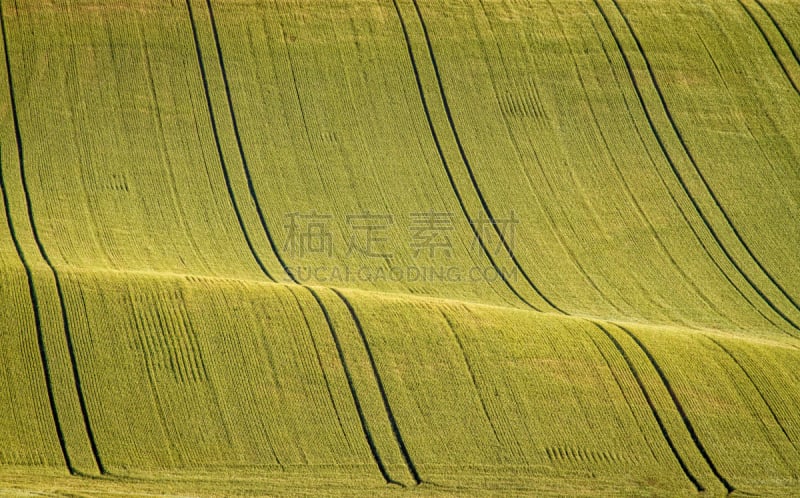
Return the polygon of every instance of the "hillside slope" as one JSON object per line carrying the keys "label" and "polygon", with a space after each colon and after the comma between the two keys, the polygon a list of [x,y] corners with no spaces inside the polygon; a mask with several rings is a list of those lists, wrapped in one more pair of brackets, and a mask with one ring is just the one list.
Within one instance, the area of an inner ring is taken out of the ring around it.
{"label": "hillside slope", "polygon": [[697,1],[381,0],[134,0],[0,1],[3,45],[0,81],[0,349],[0,495],[37,491],[94,496],[164,492],[195,495],[544,494],[574,495],[791,494],[800,488],[800,167],[800,7],[788,0]]}

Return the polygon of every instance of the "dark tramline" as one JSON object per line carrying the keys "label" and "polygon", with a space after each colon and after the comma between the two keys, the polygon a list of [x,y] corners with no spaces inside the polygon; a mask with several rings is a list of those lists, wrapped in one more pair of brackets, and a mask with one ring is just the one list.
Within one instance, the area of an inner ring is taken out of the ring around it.
{"label": "dark tramline", "polygon": [[[738,0],[738,3],[742,8],[758,31],[765,43],[768,47],[773,57],[780,67],[784,75],[798,96],[800,96],[800,89],[790,74],[785,64],[778,54],[775,47],[761,24],[756,18],[753,13],[745,4],[742,0]],[[756,2],[767,15],[772,23],[776,28],[784,41],[787,45],[796,61],[797,61],[797,55],[792,47],[783,31],[772,16],[760,2]]]}
{"label": "dark tramline", "polygon": [[196,22],[191,4],[191,0],[186,0],[186,5],[188,10],[198,64],[200,69],[201,77],[203,83],[206,105],[208,111],[218,157],[220,161],[227,192],[235,213],[239,227],[244,237],[250,252],[262,273],[271,281],[276,281],[267,269],[262,260],[256,251],[253,243],[245,226],[240,207],[235,197],[233,190],[229,172],[222,149],[215,115],[211,101],[209,85],[202,53],[198,36]]}
{"label": "dark tramline", "polygon": [[754,0],[755,2],[766,14],[781,36],[788,47],[796,63],[800,66],[800,55],[785,32],[781,25],[769,9],[765,6],[761,0]]}
{"label": "dark tramline", "polygon": [[[800,312],[800,305],[771,274],[756,256],[745,241],[700,169],[694,156],[690,150],[668,106],[663,92],[654,71],[637,34],[625,13],[621,8],[616,0],[611,0],[620,14],[640,53],[647,69],[650,79],[657,94],[662,108],[681,146],[703,186],[737,240],[752,260],[769,280],[791,304],[796,310]],[[704,212],[700,208],[698,203],[691,194],[685,181],[677,168],[672,168],[688,196],[710,232],[728,258],[742,275],[752,286],[755,291],[779,314],[793,326],[796,330],[800,331],[800,326],[776,306],[752,280],[730,254]],[[781,67],[785,68],[781,62]]]}
{"label": "dark tramline", "polygon": [[339,360],[342,366],[348,383],[348,387],[358,415],[361,428],[369,447],[373,460],[377,466],[382,477],[387,484],[393,484],[402,485],[400,482],[393,480],[389,474],[386,466],[378,450],[367,419],[356,390],[355,383],[344,355],[344,351],[330,315],[320,296],[317,291],[308,286],[307,289],[313,297],[324,316],[330,334],[334,342]]}
{"label": "dark tramline", "polygon": [[768,410],[773,420],[780,429],[784,436],[800,455],[800,448],[795,440],[791,437],[783,424],[778,417],[772,405],[767,399],[764,393],[750,373],[728,347],[724,346],[719,340],[710,336],[706,336],[708,340],[715,344],[721,350],[731,359],[745,376],[758,394],[760,399]]}
{"label": "dark tramline", "polygon": [[[339,339],[327,308],[322,299],[314,289],[299,282],[281,255],[270,231],[256,193],[242,143],[236,118],[229,84],[211,0],[206,0],[219,64],[225,88],[228,110],[232,120],[240,157],[246,178],[251,199],[255,205],[262,228],[274,255],[292,283],[300,286],[309,292],[323,313],[330,333],[335,343],[340,361],[345,371],[349,387],[364,434],[370,448],[372,456],[382,476],[387,483],[401,484],[391,479],[378,452],[353,382]],[[394,421],[394,416],[389,405],[384,398],[384,408],[393,428],[395,437],[416,484],[422,482],[410,458]],[[365,347],[369,353],[369,346],[354,312],[342,294],[336,292],[336,294],[348,308],[355,324],[361,334]],[[273,281],[277,281],[266,270],[251,245],[251,252],[257,260],[265,275]],[[202,62],[202,54],[200,50],[194,20],[192,20],[198,57]],[[207,82],[205,88],[208,107],[212,108]],[[236,204],[233,190],[229,187],[229,194],[234,204]],[[298,105],[301,105],[295,78],[295,88]],[[380,380],[376,377],[382,394],[384,393]],[[193,17],[189,0],[187,0],[191,17]],[[217,149],[222,159],[221,148]],[[246,232],[243,222],[242,231]]]}
{"label": "dark tramline", "polygon": [[384,408],[388,416],[391,427],[395,438],[398,444],[405,463],[411,474],[416,485],[421,484],[422,480],[411,458],[390,405],[385,388],[376,364],[375,359],[363,328],[359,319],[351,303],[342,292],[337,289],[333,288],[331,290],[338,296],[345,305],[355,325],[366,351],[369,361],[373,376],[377,384],[380,393]]}
{"label": "dark tramline", "polygon": [[[774,320],[766,315],[743,291],[733,280],[714,257],[695,227],[691,222],[683,208],[671,191],[660,171],[656,169],[660,181],[669,196],[673,206],[679,211],[682,220],[689,229],[709,260],[741,298],[745,300],[752,309],[769,323],[777,329],[781,328]],[[593,19],[590,19],[593,30],[597,37],[607,62],[611,69],[618,87],[622,85],[615,70],[615,65],[600,33]],[[638,124],[635,119],[633,123],[639,140],[642,144],[651,163],[655,166],[656,162],[647,145]],[[640,107],[648,118],[647,112],[640,97],[639,89],[634,83],[633,88],[639,100]],[[618,51],[622,56],[624,61],[625,54],[621,52],[621,47],[614,32],[610,32],[617,45]],[[623,95],[623,101],[628,114],[632,116],[632,110],[626,98]],[[649,129],[658,142],[659,136],[655,134],[652,122],[648,121]],[[630,79],[630,70],[628,66],[628,73]],[[608,19],[605,23],[608,27]]]}
{"label": "dark tramline", "polygon": [[461,193],[457,187],[452,172],[444,154],[440,140],[433,123],[427,99],[423,87],[416,60],[406,25],[398,4],[396,0],[392,0],[404,37],[411,66],[414,74],[418,92],[426,118],[427,125],[433,139],[438,155],[443,166],[451,188],[458,202],[461,212],[466,219],[474,236],[478,242],[483,252],[508,289],[522,302],[528,307],[536,311],[542,311],[524,298],[508,279],[491,254],[467,209]]}
{"label": "dark tramline", "polygon": [[[62,325],[66,340],[74,387],[77,393],[83,423],[89,442],[94,461],[101,474],[107,473],[100,458],[94,434],[91,426],[83,390],[70,328],[60,276],[53,265],[41,241],[36,225],[27,182],[22,142],[11,68],[7,30],[1,2],[0,3],[0,30],[2,34],[11,108],[17,151],[17,158],[30,228],[39,253],[51,272],[55,281],[59,304]],[[31,271],[14,234],[16,249],[26,269],[28,284],[34,307],[39,349],[48,386],[48,395],[51,409],[53,413],[60,445],[68,468],[71,474],[80,476],[81,472],[73,464],[66,448],[64,435],[56,406],[50,374],[49,364],[44,346],[40,313]],[[13,227],[8,206],[7,192],[3,184],[3,195],[5,200],[9,229]]]}
{"label": "dark tramline", "polygon": [[[681,173],[667,149],[662,136],[656,127],[650,110],[646,104],[634,72],[627,54],[624,50],[618,35],[614,29],[606,12],[597,0],[592,0],[601,14],[617,46],[619,52],[622,57],[641,107],[663,154],[668,163],[673,174],[677,179],[696,213],[701,219],[705,227],[727,259],[750,286],[772,310],[794,329],[800,332],[800,326],[775,305],[771,299],[757,286],[750,276],[745,273],[738,262],[734,259],[705,214],[701,209],[697,200],[691,194]],[[644,54],[643,49],[629,22],[620,9],[618,5],[614,2],[628,29],[635,42],[648,70],[649,78],[659,97],[662,109],[665,113],[673,131],[676,135],[685,153],[706,187],[707,192],[715,199],[714,195],[701,173],[691,153],[687,147],[669,111],[649,61]],[[728,221],[729,226],[738,237],[738,232],[727,217],[727,213],[721,211]],[[743,240],[739,237],[740,242],[744,244]],[[717,201],[717,206],[722,209]]]}
{"label": "dark tramline", "polygon": [[[437,82],[439,92],[451,132],[455,140],[462,161],[466,169],[472,185],[480,201],[481,205],[505,250],[528,284],[540,298],[544,300],[551,308],[563,314],[568,314],[544,295],[539,288],[528,275],[517,259],[491,211],[478,183],[458,133],[444,88],[442,79],[425,21],[418,4],[417,0],[412,0],[418,18],[421,26]],[[412,49],[409,43],[409,52]],[[396,0],[393,0],[397,8]]]}
{"label": "dark tramline", "polygon": [[51,415],[65,464],[72,474],[76,473],[71,461],[67,450],[62,427],[59,421],[53,390],[53,385],[48,361],[45,349],[41,313],[31,268],[22,249],[11,217],[10,208],[5,180],[2,170],[2,164],[0,164],[0,194],[3,198],[6,217],[6,223],[18,257],[25,271],[27,283],[27,287],[31,301],[39,355],[43,371]]}
{"label": "dark tramline", "polygon": [[458,347],[459,351],[469,375],[471,382],[479,401],[484,417],[491,427],[495,441],[499,444],[502,444],[498,431],[488,410],[485,399],[481,392],[470,360],[467,354],[462,340],[456,330],[451,320],[444,311],[440,310],[440,314],[445,320],[449,331],[452,335]]}
{"label": "dark tramline", "polygon": [[663,437],[667,443],[673,455],[687,478],[692,484],[698,492],[704,492],[705,488],[694,475],[688,467],[668,432],[664,423],[638,371],[625,350],[613,335],[603,326],[594,322],[589,322],[601,331],[613,344],[615,348],[623,359],[634,377],[641,393],[645,398],[651,413],[656,422]]}
{"label": "dark tramline", "polygon": [[694,443],[708,465],[712,472],[723,485],[729,494],[736,490],[724,476],[722,476],[701,441],[694,427],[685,411],[672,386],[667,377],[650,351],[635,334],[626,328],[616,324],[616,327],[623,332],[635,342],[648,359],[660,378],[680,416]]}
{"label": "dark tramline", "polygon": [[222,76],[227,101],[228,111],[232,121],[234,135],[235,137],[240,158],[247,182],[248,190],[257,212],[262,229],[267,238],[269,244],[273,253],[278,260],[282,267],[293,282],[297,282],[289,267],[285,263],[281,257],[273,237],[269,229],[255,189],[250,168],[245,153],[234,108],[232,96],[228,77],[211,0],[206,0],[217,56],[218,63]]}

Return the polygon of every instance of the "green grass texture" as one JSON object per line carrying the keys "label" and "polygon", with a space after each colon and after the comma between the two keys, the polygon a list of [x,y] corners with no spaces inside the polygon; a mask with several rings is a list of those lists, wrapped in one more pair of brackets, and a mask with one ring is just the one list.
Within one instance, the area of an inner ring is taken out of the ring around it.
{"label": "green grass texture", "polygon": [[800,2],[783,0],[1,0],[0,10],[0,496],[112,496],[788,496],[800,494]]}

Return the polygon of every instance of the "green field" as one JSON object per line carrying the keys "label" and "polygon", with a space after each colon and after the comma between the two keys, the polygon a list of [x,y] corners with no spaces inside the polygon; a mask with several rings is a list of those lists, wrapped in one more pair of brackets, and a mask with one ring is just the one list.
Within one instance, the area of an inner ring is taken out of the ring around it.
{"label": "green field", "polygon": [[0,496],[577,496],[800,495],[800,1],[787,0],[1,0],[0,85]]}

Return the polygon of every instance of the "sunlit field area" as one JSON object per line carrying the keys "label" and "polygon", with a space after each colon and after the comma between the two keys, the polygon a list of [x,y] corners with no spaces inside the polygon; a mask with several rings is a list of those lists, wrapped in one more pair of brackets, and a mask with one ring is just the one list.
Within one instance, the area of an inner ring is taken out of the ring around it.
{"label": "sunlit field area", "polygon": [[800,1],[780,0],[1,0],[0,81],[0,496],[732,496],[800,496]]}

